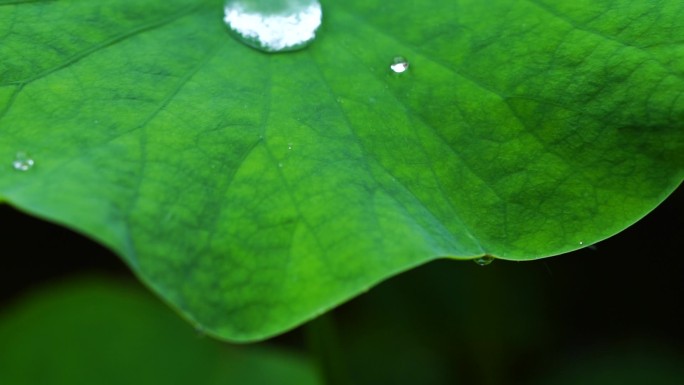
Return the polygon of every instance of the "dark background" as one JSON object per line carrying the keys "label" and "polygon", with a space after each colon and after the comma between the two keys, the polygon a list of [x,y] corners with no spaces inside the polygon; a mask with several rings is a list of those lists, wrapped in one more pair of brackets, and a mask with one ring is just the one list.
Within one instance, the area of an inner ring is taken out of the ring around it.
{"label": "dark background", "polygon": [[[270,343],[312,351],[311,334],[326,336],[316,355],[329,355],[330,370],[349,383],[478,384],[543,383],[562,372],[566,379],[586,365],[599,365],[605,371],[636,368],[643,364],[648,375],[664,369],[649,367],[647,361],[652,358],[662,366],[671,361],[684,368],[684,280],[684,188],[680,187],[668,200],[638,223],[619,234],[592,247],[556,257],[521,263],[497,261],[483,268],[469,261],[437,261],[391,279],[337,309],[323,319],[274,339]],[[133,281],[134,277],[118,257],[89,239],[64,228],[34,218],[0,204],[2,255],[0,273],[0,312],[34,288],[84,273],[101,273]],[[617,364],[599,364],[613,359]]]}

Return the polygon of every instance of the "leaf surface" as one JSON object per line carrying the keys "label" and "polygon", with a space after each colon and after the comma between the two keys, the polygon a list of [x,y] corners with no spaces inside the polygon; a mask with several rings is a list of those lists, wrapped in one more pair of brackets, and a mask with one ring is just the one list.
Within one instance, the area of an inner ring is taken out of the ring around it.
{"label": "leaf surface", "polygon": [[[313,46],[299,52],[268,55],[234,41],[222,23],[221,2],[180,0],[110,0],[96,2],[0,1],[0,158],[7,162],[0,174],[0,198],[26,211],[82,231],[117,251],[143,280],[187,318],[217,336],[232,340],[255,340],[277,334],[323,312],[392,275],[439,257],[467,259],[488,255],[511,260],[528,260],[572,251],[617,233],[649,212],[680,184],[684,175],[684,47],[677,38],[684,35],[684,4],[679,0],[629,1],[512,0],[352,1],[324,2],[324,23]],[[28,152],[36,164],[25,173],[11,169],[17,152]],[[407,72],[395,74],[389,68],[398,55],[411,63]]]}

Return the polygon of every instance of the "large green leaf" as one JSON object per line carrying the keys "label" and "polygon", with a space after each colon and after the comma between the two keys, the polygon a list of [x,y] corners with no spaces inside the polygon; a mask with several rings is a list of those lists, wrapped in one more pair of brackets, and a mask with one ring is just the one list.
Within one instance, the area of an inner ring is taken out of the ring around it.
{"label": "large green leaf", "polygon": [[[391,275],[438,257],[469,259],[487,254],[509,260],[533,259],[574,250],[618,232],[650,211],[680,183],[684,174],[684,47],[683,3],[679,0],[627,1],[528,0],[324,1],[324,24],[314,45],[297,53],[264,54],[233,40],[223,24],[221,2],[189,0],[0,1],[0,157],[6,165],[0,175],[0,199],[31,213],[81,230],[117,251],[149,286],[207,332],[230,340],[253,340],[279,333],[334,306]],[[36,164],[25,173],[11,169],[16,152],[29,152]],[[410,60],[409,71],[397,75],[388,68],[398,54]]]}

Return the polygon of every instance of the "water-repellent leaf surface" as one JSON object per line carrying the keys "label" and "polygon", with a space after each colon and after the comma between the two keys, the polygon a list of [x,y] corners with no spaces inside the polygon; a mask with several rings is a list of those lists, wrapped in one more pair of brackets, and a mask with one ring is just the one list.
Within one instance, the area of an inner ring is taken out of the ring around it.
{"label": "water-repellent leaf surface", "polygon": [[[85,232],[118,252],[142,280],[189,319],[210,333],[231,340],[255,340],[279,333],[334,306],[391,275],[439,257],[467,259],[487,254],[509,260],[534,259],[580,248],[618,232],[650,211],[680,183],[684,174],[684,45],[684,3],[678,0],[628,1],[524,0],[324,1],[324,21],[311,47],[295,53],[264,54],[235,41],[222,22],[222,2],[189,0],[0,1],[0,12],[0,198],[24,210]],[[399,55],[409,61],[408,71],[396,73],[389,69]]]}

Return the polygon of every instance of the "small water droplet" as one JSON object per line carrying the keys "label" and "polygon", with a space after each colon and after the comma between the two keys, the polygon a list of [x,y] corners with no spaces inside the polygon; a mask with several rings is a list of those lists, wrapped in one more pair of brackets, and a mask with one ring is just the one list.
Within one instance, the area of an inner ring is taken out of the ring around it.
{"label": "small water droplet", "polygon": [[281,162],[279,162],[278,165],[279,168],[282,168],[283,167],[283,163]]}
{"label": "small water droplet", "polygon": [[322,9],[318,0],[228,0],[224,7],[224,21],[234,35],[240,42],[265,52],[276,52],[291,51],[301,49],[312,43],[316,37],[316,33],[322,22]]}
{"label": "small water droplet", "polygon": [[395,73],[402,73],[408,70],[409,66],[409,62],[403,57],[399,56],[394,58],[392,64],[390,65],[390,69]]}
{"label": "small water droplet", "polygon": [[293,144],[292,143],[288,143],[288,150],[292,150],[293,146]]}
{"label": "small water droplet", "polygon": [[196,325],[195,328],[195,332],[198,339],[202,339],[206,337],[206,331],[204,327],[200,325]]}
{"label": "small water droplet", "polygon": [[486,266],[492,263],[495,259],[494,257],[488,256],[482,256],[484,257],[477,258],[473,260],[477,265],[482,266]]}
{"label": "small water droplet", "polygon": [[31,169],[35,165],[35,161],[31,158],[29,154],[25,152],[17,152],[14,160],[12,163],[13,169],[20,171],[27,171]]}

